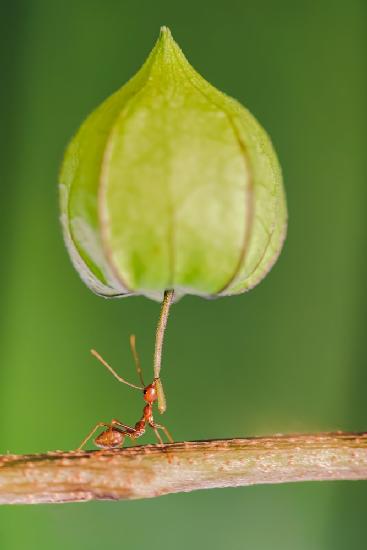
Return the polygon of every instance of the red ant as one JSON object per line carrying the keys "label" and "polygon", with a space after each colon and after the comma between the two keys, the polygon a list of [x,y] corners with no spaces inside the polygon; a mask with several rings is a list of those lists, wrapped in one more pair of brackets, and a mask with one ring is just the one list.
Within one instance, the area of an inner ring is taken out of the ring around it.
{"label": "red ant", "polygon": [[104,449],[111,449],[123,446],[125,438],[128,437],[133,441],[141,436],[146,432],[146,423],[153,429],[160,444],[164,443],[157,429],[162,429],[170,442],[174,442],[166,427],[154,422],[153,415],[153,403],[158,399],[157,390],[159,379],[154,379],[152,383],[146,386],[144,382],[139,358],[136,350],[135,341],[135,336],[131,334],[130,341],[130,345],[134,361],[142,386],[138,386],[128,382],[117,374],[113,369],[94,349],[90,351],[113,375],[117,380],[132,387],[143,391],[143,397],[146,404],[144,407],[141,419],[132,427],[126,425],[113,418],[110,423],[99,422],[91,431],[78,448],[79,451],[88,442],[100,427],[107,427],[104,431],[94,439],[94,444],[98,447]]}

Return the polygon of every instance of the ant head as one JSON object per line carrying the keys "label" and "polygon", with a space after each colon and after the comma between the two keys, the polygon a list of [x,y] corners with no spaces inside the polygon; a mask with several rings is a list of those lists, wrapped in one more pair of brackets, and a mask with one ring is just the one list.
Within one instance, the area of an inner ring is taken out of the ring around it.
{"label": "ant head", "polygon": [[144,388],[143,392],[145,401],[150,404],[157,400],[157,393],[156,386],[155,382],[154,382]]}

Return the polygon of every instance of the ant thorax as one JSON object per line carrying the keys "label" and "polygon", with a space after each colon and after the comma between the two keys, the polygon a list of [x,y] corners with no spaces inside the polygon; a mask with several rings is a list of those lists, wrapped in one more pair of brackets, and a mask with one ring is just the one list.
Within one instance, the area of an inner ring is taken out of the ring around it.
{"label": "ant thorax", "polygon": [[152,405],[148,403],[144,408],[143,413],[143,415],[144,421],[149,423],[149,424],[153,422],[153,414]]}

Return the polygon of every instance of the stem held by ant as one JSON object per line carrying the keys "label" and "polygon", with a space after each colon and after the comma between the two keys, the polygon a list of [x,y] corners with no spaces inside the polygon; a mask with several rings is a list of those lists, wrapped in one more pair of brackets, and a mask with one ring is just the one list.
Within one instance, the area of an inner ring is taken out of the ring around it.
{"label": "stem held by ant", "polygon": [[166,409],[166,401],[162,383],[160,379],[160,375],[162,355],[163,340],[168,318],[170,307],[172,303],[174,295],[174,289],[169,290],[165,290],[160,315],[156,331],[156,336],[154,358],[154,378],[156,382],[158,398],[158,410],[162,415]]}

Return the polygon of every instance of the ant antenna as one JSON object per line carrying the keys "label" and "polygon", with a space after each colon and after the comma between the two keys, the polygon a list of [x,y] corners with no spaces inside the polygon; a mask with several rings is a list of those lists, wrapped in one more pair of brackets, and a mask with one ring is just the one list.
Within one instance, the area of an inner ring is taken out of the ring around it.
{"label": "ant antenna", "polygon": [[130,346],[133,358],[136,368],[138,375],[143,386],[144,387],[145,387],[145,383],[144,382],[143,377],[140,360],[136,349],[136,338],[134,334],[130,335]]}
{"label": "ant antenna", "polygon": [[142,390],[145,388],[130,383],[118,375],[114,370],[100,355],[96,350],[92,349],[91,354],[99,360],[111,373],[118,381],[123,383],[131,387],[137,389]]}

